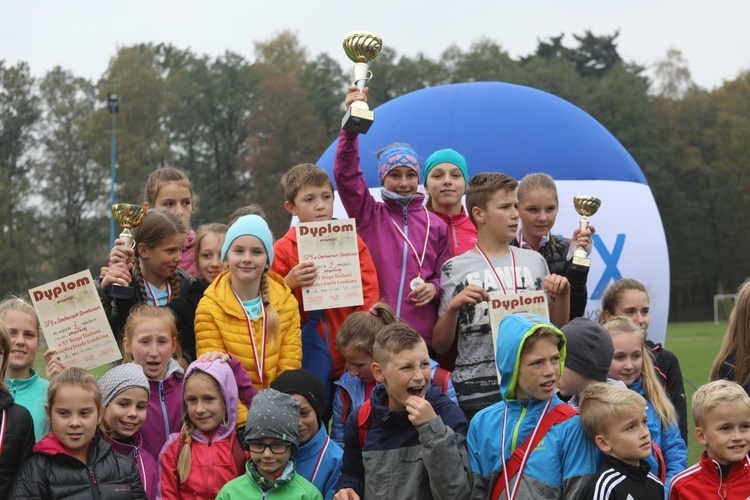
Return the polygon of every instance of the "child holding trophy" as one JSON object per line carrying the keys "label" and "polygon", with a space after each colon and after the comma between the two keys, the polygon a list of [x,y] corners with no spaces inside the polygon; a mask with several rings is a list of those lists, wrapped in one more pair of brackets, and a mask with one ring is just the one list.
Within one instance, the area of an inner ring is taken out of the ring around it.
{"label": "child holding trophy", "polygon": [[[381,192],[382,201],[377,201],[371,194],[360,167],[358,132],[341,129],[334,164],[334,175],[341,200],[349,215],[356,220],[358,233],[370,250],[377,273],[383,299],[394,307],[397,318],[409,324],[419,332],[429,347],[432,342],[432,328],[437,319],[437,310],[442,289],[440,285],[440,269],[451,253],[448,228],[438,216],[429,212],[424,206],[424,194],[417,192],[422,167],[418,154],[410,145],[399,143],[388,145],[378,153],[378,177],[383,188]],[[355,102],[366,102],[366,88],[361,91],[355,86],[351,86],[345,102],[348,109]]]}

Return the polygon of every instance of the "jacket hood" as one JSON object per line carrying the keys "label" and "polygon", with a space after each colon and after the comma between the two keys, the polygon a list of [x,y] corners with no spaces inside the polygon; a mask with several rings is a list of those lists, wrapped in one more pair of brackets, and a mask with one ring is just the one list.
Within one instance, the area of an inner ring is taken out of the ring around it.
{"label": "jacket hood", "polygon": [[[212,440],[220,440],[227,439],[234,431],[236,424],[238,400],[238,390],[235,378],[229,362],[224,363],[218,360],[209,362],[200,362],[196,361],[190,364],[186,372],[183,387],[182,408],[183,420],[187,422],[188,418],[184,395],[188,381],[190,376],[197,372],[202,372],[207,374],[217,381],[220,388],[224,400],[226,415],[226,422],[220,425]],[[193,436],[201,440],[206,440],[201,431],[196,430]]]}
{"label": "jacket hood", "polygon": [[[501,376],[500,391],[503,400],[507,401],[516,399],[515,392],[518,379],[518,369],[522,348],[527,338],[541,328],[547,328],[551,330],[565,342],[564,334],[556,327],[537,315],[528,313],[507,315],[500,323],[496,351],[496,363]],[[564,343],[560,353],[560,376],[562,373],[566,352]]]}

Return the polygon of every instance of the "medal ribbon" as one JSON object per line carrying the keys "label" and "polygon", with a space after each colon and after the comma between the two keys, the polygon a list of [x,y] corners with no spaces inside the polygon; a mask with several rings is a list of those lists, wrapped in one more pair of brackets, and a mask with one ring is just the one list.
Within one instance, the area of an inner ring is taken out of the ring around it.
{"label": "medal ribbon", "polygon": [[260,351],[260,358],[258,355],[258,349],[255,340],[252,327],[252,321],[241,300],[232,287],[232,290],[241,307],[241,308],[245,315],[246,319],[257,372],[260,384],[263,386],[265,361],[265,350],[267,338],[267,329],[265,307],[262,296],[260,302],[261,306],[262,324],[262,345]]}
{"label": "medal ribbon", "polygon": [[420,257],[415,248],[406,235],[401,229],[393,218],[391,216],[391,220],[396,230],[408,245],[417,260],[418,266],[418,277],[421,277],[421,273],[423,262],[425,258],[429,237],[429,233],[431,225],[430,220],[429,213],[426,208],[427,207],[422,206],[425,212],[427,221],[426,232],[422,252]]}
{"label": "medal ribbon", "polygon": [[[153,302],[154,306],[159,306],[158,302],[152,287],[144,278],[143,280],[146,286],[148,293],[150,297]],[[166,281],[167,293],[167,305],[171,300],[171,287],[168,280]]]}
{"label": "medal ribbon", "polygon": [[[486,261],[487,265],[494,275],[499,286],[499,287],[503,292],[506,296],[508,293],[502,281],[495,268],[486,254],[477,244],[475,247],[483,258]],[[514,289],[513,294],[518,293],[518,288],[516,268],[516,262],[514,253],[512,247],[509,247],[509,250],[511,258],[511,265],[513,277]]]}
{"label": "medal ribbon", "polygon": [[505,434],[506,428],[507,405],[505,406],[503,414],[503,423],[502,428],[500,448],[504,479],[506,487],[505,489],[507,497],[507,500],[513,500],[517,492],[526,463],[532,450],[528,449],[534,441],[534,438],[543,419],[549,409],[553,398],[550,398],[547,402],[535,427],[531,435],[527,449],[523,456],[520,467],[518,471],[516,481],[512,490],[510,489],[509,480],[507,473],[507,465],[504,453]]}
{"label": "medal ribbon", "polygon": [[316,462],[313,473],[309,482],[313,483],[314,482],[320,466],[324,455],[329,445],[330,439],[327,435],[326,440],[324,446],[319,455]]}

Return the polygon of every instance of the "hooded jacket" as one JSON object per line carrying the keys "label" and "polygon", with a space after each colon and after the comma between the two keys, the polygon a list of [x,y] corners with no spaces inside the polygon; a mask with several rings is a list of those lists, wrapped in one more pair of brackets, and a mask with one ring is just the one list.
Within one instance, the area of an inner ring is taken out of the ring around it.
{"label": "hooded jacket", "polygon": [[50,433],[34,446],[34,452],[21,465],[12,485],[9,498],[101,500],[146,499],[135,462],[131,459],[113,451],[109,443],[97,437],[92,442],[89,448],[86,464],[68,454],[54,435]]}
{"label": "hooded jacket", "polygon": [[143,448],[153,457],[158,457],[164,444],[173,432],[179,432],[182,425],[182,415],[180,411],[182,396],[183,370],[174,359],[170,359],[164,380],[153,380],[149,379],[150,393],[147,409],[147,416],[143,426],[139,431],[143,439]]}
{"label": "hooded jacket", "polygon": [[33,368],[30,368],[31,376],[26,379],[5,379],[6,384],[14,401],[28,410],[33,420],[34,426],[35,440],[38,441],[42,439],[48,431],[46,423],[47,420],[45,408],[49,383],[46,379],[42,378]]}
{"label": "hooded jacket", "polygon": [[141,482],[149,500],[155,500],[157,497],[159,478],[158,473],[158,465],[156,459],[148,452],[143,447],[143,439],[139,431],[133,435],[133,443],[127,443],[114,439],[109,440],[112,450],[133,459],[136,463]]}
{"label": "hooded jacket", "polygon": [[300,446],[293,456],[296,463],[296,473],[308,480],[321,492],[325,500],[332,500],[337,490],[338,481],[341,474],[341,467],[343,456],[343,451],[339,445],[329,438],[325,429],[322,425],[317,434],[308,442]]}
{"label": "hooded jacket", "polygon": [[[348,214],[356,220],[358,233],[369,249],[376,267],[382,298],[394,307],[397,318],[415,328],[425,340],[427,346],[431,345],[433,327],[437,320],[437,313],[442,289],[440,282],[442,265],[451,256],[448,229],[444,222],[434,213],[427,212],[431,224],[425,255],[420,275],[418,263],[412,251],[394,226],[394,222],[411,241],[417,252],[421,255],[427,227],[423,194],[417,194],[404,206],[394,200],[379,202],[372,197],[359,167],[360,162],[358,134],[342,130],[339,136],[334,163],[334,174],[339,196]],[[419,275],[426,282],[434,285],[437,293],[431,302],[417,307],[407,295],[411,292],[410,281]]]}
{"label": "hooded jacket", "polygon": [[462,254],[472,249],[477,244],[477,230],[467,214],[465,209],[462,205],[460,214],[445,214],[435,211],[432,212],[447,224],[449,231],[449,237],[451,257]]}
{"label": "hooded jacket", "polygon": [[[297,301],[280,276],[272,271],[267,273],[270,303],[279,315],[279,329],[278,338],[273,342],[267,341],[265,348],[265,364],[263,384],[260,383],[248,330],[247,321],[244,309],[235,296],[231,288],[231,275],[226,270],[216,278],[206,291],[198,306],[195,326],[198,355],[213,351],[224,352],[239,360],[254,384],[257,390],[268,389],[272,381],[283,371],[301,368],[302,351],[299,313]],[[257,346],[262,346],[263,317],[252,322],[253,335]],[[247,408],[240,404],[237,419],[237,426],[244,426],[247,416]]]}
{"label": "hooded jacket", "polygon": [[[240,385],[254,389],[240,364],[234,360],[234,371],[231,364],[217,360],[210,362],[194,362],[189,366],[185,376],[186,381],[195,372],[203,372],[215,379],[221,390],[226,412],[226,419],[215,431],[207,435],[198,429],[193,432],[191,446],[191,464],[190,473],[187,480],[180,484],[177,473],[177,462],[181,448],[189,445],[182,441],[180,432],[172,434],[165,445],[160,457],[160,498],[169,499],[189,498],[196,499],[214,499],[220,490],[225,484],[238,476],[237,466],[232,447],[233,441],[237,439],[235,429],[237,417],[238,387],[236,376],[244,378]],[[185,422],[189,418],[184,400],[184,387],[183,383],[181,410]],[[245,453],[245,460],[249,459],[249,454]]]}
{"label": "hooded jacket", "polygon": [[186,236],[185,242],[182,249],[182,259],[179,267],[185,271],[186,273],[195,278],[200,278],[199,274],[197,270],[195,255],[196,232],[192,229],[189,229]]}
{"label": "hooded jacket", "polygon": [[[323,310],[323,316],[317,327],[319,334],[328,347],[333,361],[332,379],[336,379],[344,373],[345,360],[335,346],[335,339],[338,332],[345,319],[352,313],[358,311],[365,311],[377,302],[380,298],[380,291],[375,266],[369,251],[361,237],[357,236],[359,259],[364,302],[361,306],[344,307],[327,309]],[[296,227],[291,227],[284,236],[278,239],[274,244],[274,260],[271,270],[285,277],[299,262]],[[310,313],[303,310],[302,288],[297,288],[293,293],[298,302],[301,324],[306,323]]]}
{"label": "hooded jacket", "polygon": [[2,445],[0,449],[0,498],[8,498],[9,489],[18,468],[22,461],[31,453],[34,442],[34,427],[31,415],[26,408],[14,402],[13,397],[8,393],[0,390],[0,426],[3,430],[1,439]]}
{"label": "hooded jacket", "polygon": [[704,450],[700,462],[678,474],[674,477],[669,488],[669,500],[695,500],[744,499],[750,497],[750,459],[745,456],[741,462],[733,463],[726,478],[722,478],[720,467],[718,463],[707,455]]}
{"label": "hooded jacket", "polygon": [[[473,490],[471,498],[480,499],[488,498],[498,480],[503,481],[501,447],[506,461],[534,430],[542,417],[547,401],[534,399],[528,400],[515,399],[519,373],[518,363],[525,340],[539,328],[547,327],[564,340],[562,332],[534,314],[515,314],[506,317],[501,322],[496,351],[497,366],[501,375],[500,392],[504,400],[479,411],[471,422],[467,439],[473,476]],[[519,500],[558,499],[577,499],[596,468],[595,448],[583,432],[578,415],[551,427],[543,439],[528,456],[521,477],[508,478],[512,489],[520,479],[515,498]],[[553,394],[549,410],[560,404],[566,404]],[[560,353],[560,368],[562,372],[565,355],[564,346]],[[501,442],[505,420],[505,441]],[[506,498],[507,490],[500,498]]]}
{"label": "hooded jacket", "polygon": [[362,407],[355,409],[347,419],[344,435],[344,456],[338,489],[352,488],[364,499],[378,498],[397,499],[437,499],[452,500],[468,498],[471,491],[470,475],[465,436],[467,423],[462,411],[433,383],[424,397],[432,405],[437,417],[418,426],[412,425],[407,411],[393,411],[387,407],[388,395],[385,385],[381,384],[372,390],[370,424],[364,439],[364,444],[360,447],[359,413]]}

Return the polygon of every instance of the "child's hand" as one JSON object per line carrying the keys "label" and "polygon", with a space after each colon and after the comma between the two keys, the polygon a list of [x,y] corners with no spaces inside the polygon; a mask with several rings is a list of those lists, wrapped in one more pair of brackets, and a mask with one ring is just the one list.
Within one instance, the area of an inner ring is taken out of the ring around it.
{"label": "child's hand", "polygon": [[105,288],[115,283],[125,286],[130,285],[131,279],[130,270],[133,264],[129,263],[126,264],[121,262],[117,264],[112,265],[102,279],[101,284],[102,288]]}
{"label": "child's hand", "polygon": [[408,296],[415,304],[415,306],[422,306],[428,304],[435,296],[437,292],[435,285],[430,283],[423,283],[410,292]]}
{"label": "child's hand", "polygon": [[134,255],[134,249],[129,247],[124,246],[124,241],[119,238],[115,240],[115,246],[111,249],[110,256],[110,263],[114,264],[128,262]]}
{"label": "child's hand", "polygon": [[405,402],[406,411],[409,413],[408,418],[414,426],[417,426],[427,422],[437,417],[436,413],[430,403],[425,399],[421,397],[412,396],[407,398]]}
{"label": "child's hand", "polygon": [[338,491],[334,496],[334,500],[360,500],[359,496],[354,489],[350,488],[346,488]]}
{"label": "child's hand", "polygon": [[50,380],[61,372],[69,366],[61,362],[57,351],[53,349],[48,349],[43,355],[46,361],[45,376],[47,380]]}
{"label": "child's hand", "polygon": [[587,230],[582,230],[579,228],[575,230],[571,239],[571,246],[578,246],[584,248],[588,248],[593,244],[591,236],[595,233],[595,229],[593,225],[589,225]]}
{"label": "child's hand", "polygon": [[489,300],[489,293],[482,287],[475,284],[470,284],[452,299],[451,300],[446,308],[456,311],[458,311],[467,305],[475,305],[480,302]]}
{"label": "child's hand", "polygon": [[570,285],[566,277],[555,274],[550,274],[544,277],[543,288],[544,292],[550,295],[551,299],[557,296],[563,296],[570,293]]}
{"label": "child's hand", "polygon": [[230,362],[231,358],[229,354],[216,351],[208,352],[201,355],[197,359],[198,362],[210,362],[215,360],[219,360],[220,362],[225,363]]}
{"label": "child's hand", "polygon": [[284,279],[287,285],[290,289],[295,290],[301,287],[307,287],[313,285],[317,277],[317,268],[313,262],[300,262],[298,265],[293,267]]}
{"label": "child's hand", "polygon": [[348,93],[345,99],[345,108],[348,109],[354,101],[362,101],[366,103],[369,90],[366,86],[363,91],[360,91],[358,87],[354,85],[348,86]]}

